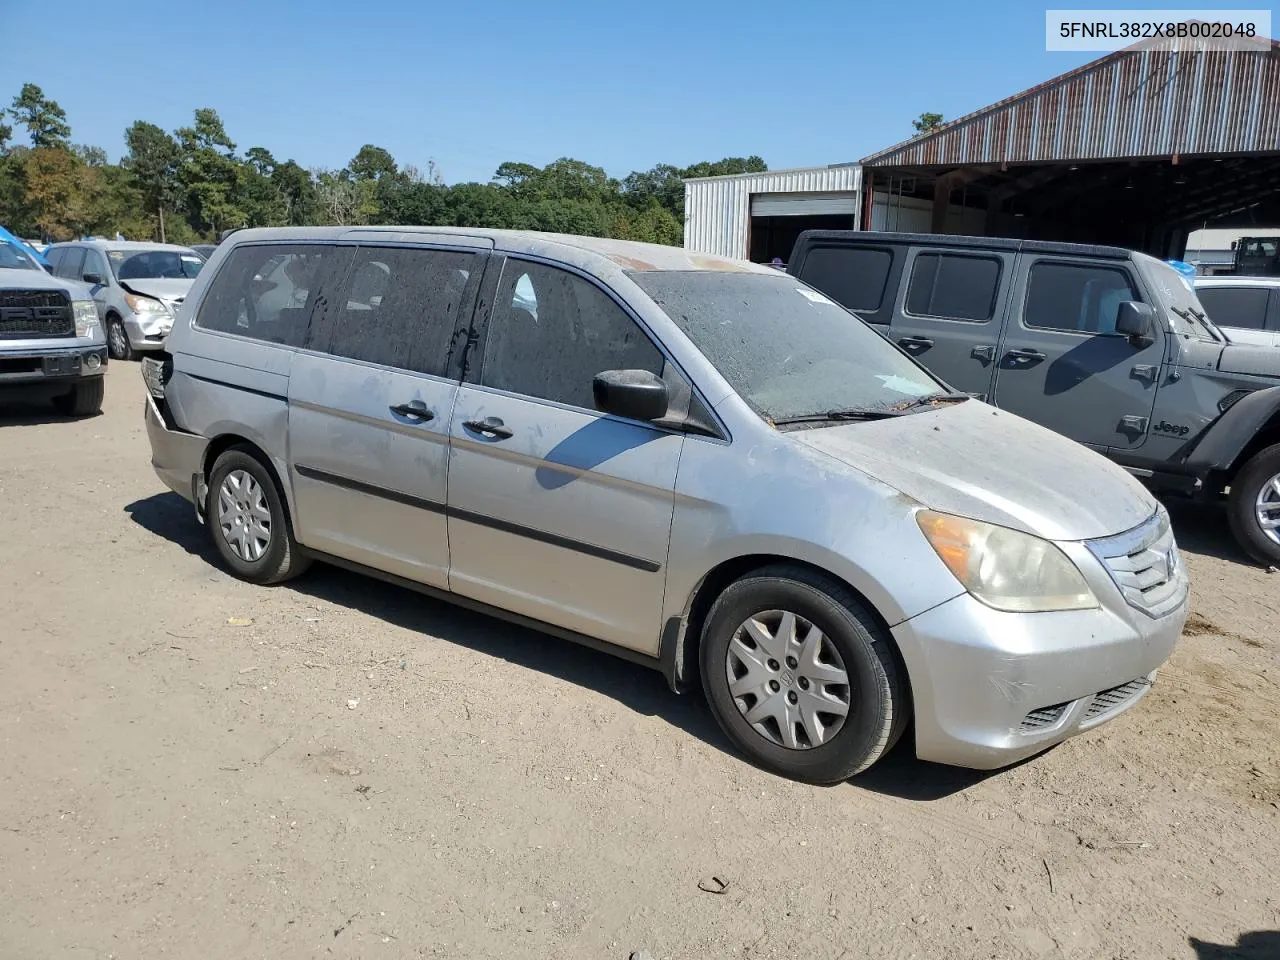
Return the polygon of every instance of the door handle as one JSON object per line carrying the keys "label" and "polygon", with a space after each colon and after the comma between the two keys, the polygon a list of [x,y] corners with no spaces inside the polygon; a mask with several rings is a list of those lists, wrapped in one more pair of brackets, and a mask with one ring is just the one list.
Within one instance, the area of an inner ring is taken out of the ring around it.
{"label": "door handle", "polygon": [[1131,377],[1150,383],[1154,383],[1157,379],[1158,369],[1156,365],[1140,364],[1131,368]]}
{"label": "door handle", "polygon": [[1045,360],[1046,356],[1044,353],[1030,349],[1012,349],[1006,352],[1006,359],[1017,360],[1023,360],[1031,362],[1037,362]]}
{"label": "door handle", "polygon": [[463,422],[463,426],[472,431],[482,435],[500,439],[506,439],[513,436],[513,432],[505,426],[503,420],[497,417],[490,416],[482,420],[468,420]]}
{"label": "door handle", "polygon": [[434,419],[434,415],[421,400],[414,400],[404,403],[391,406],[389,410],[399,415],[424,422],[428,422]]}
{"label": "door handle", "polygon": [[926,350],[934,345],[934,340],[930,338],[915,336],[906,336],[897,339],[898,344],[908,350],[915,349]]}
{"label": "door handle", "polygon": [[988,363],[993,361],[995,357],[995,345],[980,345],[972,347],[970,357]]}

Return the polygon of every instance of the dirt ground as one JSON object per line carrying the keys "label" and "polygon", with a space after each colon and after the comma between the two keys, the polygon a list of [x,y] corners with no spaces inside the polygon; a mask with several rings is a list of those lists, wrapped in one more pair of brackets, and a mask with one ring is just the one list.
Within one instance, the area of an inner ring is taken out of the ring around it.
{"label": "dirt ground", "polygon": [[901,748],[868,775],[832,789],[806,787],[757,771],[732,753],[699,697],[675,697],[656,672],[327,567],[276,589],[248,586],[223,573],[189,507],[153,476],[142,418],[143,390],[136,364],[111,365],[105,415],[70,423],[31,405],[0,411],[0,958],[353,957],[625,958],[641,949],[658,958],[1255,958],[1280,957],[1280,582],[1239,555],[1220,515],[1179,509],[1174,520],[1194,582],[1194,618],[1147,701],[1117,721],[1011,770],[984,775],[919,763]]}

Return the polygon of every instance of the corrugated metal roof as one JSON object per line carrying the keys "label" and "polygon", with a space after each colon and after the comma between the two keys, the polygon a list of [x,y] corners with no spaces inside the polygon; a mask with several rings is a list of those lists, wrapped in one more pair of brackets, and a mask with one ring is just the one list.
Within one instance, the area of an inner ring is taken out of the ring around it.
{"label": "corrugated metal roof", "polygon": [[1149,42],[1121,50],[922,135],[870,155],[862,161],[865,166],[952,166],[964,164],[1102,159],[1280,150],[1280,43],[1271,40],[1270,49],[1232,52],[1185,47],[1176,50],[1154,49]]}

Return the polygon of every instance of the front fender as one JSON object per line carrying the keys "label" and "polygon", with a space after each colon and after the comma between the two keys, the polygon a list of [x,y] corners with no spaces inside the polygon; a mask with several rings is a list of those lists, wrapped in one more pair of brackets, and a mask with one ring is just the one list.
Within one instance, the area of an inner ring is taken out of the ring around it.
{"label": "front fender", "polygon": [[1280,386],[1254,391],[1239,400],[1203,431],[1185,457],[1185,464],[1199,475],[1214,471],[1228,471],[1236,462],[1243,450],[1266,425],[1280,417]]}

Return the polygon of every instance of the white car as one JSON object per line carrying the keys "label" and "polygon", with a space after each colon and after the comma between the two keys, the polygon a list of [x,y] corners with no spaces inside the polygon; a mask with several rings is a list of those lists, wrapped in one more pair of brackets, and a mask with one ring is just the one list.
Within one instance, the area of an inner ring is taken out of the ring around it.
{"label": "white car", "polygon": [[1266,346],[1280,346],[1280,277],[1255,277],[1223,275],[1210,277],[1198,277],[1195,281],[1196,293],[1212,320],[1231,341],[1238,343]]}

